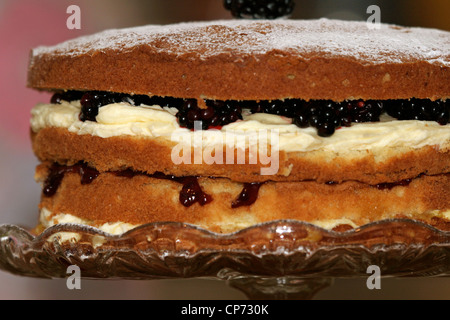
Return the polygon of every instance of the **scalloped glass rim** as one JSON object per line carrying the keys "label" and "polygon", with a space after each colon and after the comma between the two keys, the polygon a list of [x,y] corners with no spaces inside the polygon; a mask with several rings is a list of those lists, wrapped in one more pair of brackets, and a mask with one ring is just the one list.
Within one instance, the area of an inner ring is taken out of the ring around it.
{"label": "scalloped glass rim", "polygon": [[120,235],[112,235],[90,226],[71,224],[54,225],[35,237],[26,229],[13,225],[0,225],[0,269],[19,275],[38,277],[66,277],[67,266],[75,264],[81,268],[83,277],[98,278],[146,279],[208,277],[228,280],[245,276],[258,277],[342,277],[367,276],[367,266],[379,265],[383,276],[450,276],[450,233],[418,221],[407,219],[391,219],[371,223],[352,230],[340,232],[327,230],[305,222],[289,220],[279,220],[260,224],[229,234],[219,234],[188,224],[172,222],[159,222],[142,225]]}

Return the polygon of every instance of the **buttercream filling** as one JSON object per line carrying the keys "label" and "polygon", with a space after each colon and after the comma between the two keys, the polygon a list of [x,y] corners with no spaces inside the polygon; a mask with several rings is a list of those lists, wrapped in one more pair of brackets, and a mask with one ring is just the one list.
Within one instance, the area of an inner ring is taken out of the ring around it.
{"label": "buttercream filling", "polygon": [[[83,219],[71,214],[65,213],[52,212],[46,208],[42,208],[40,211],[40,223],[45,228],[60,224],[67,224],[90,225],[104,232],[115,235],[120,235],[139,226],[137,225],[119,221],[105,223],[96,225],[91,221]],[[310,223],[327,230],[331,230],[339,226],[348,225],[355,229],[360,226],[350,219],[346,218],[339,219],[326,219],[313,221]],[[435,210],[425,214],[409,217],[412,219],[419,219],[423,218],[427,219],[435,217],[446,220],[450,220],[450,210],[441,211]],[[76,241],[79,235],[75,233],[64,233],[62,237],[62,241],[67,240],[74,240]],[[243,225],[240,228],[250,227],[247,225]]]}
{"label": "buttercream filling", "polygon": [[189,142],[191,146],[206,148],[219,144],[234,147],[241,141],[248,142],[252,139],[260,139],[264,135],[270,145],[281,151],[292,152],[303,152],[320,150],[337,153],[343,152],[373,150],[388,148],[410,148],[417,149],[427,146],[433,146],[437,145],[446,149],[450,143],[450,124],[441,125],[433,121],[409,120],[398,120],[386,115],[381,116],[380,122],[355,123],[350,127],[340,127],[333,136],[324,138],[319,136],[314,128],[300,128],[292,123],[292,119],[272,114],[242,112],[243,119],[224,126],[219,129],[200,130],[194,131],[179,126],[175,115],[179,111],[175,108],[143,105],[133,106],[127,103],[114,103],[101,107],[95,121],[79,121],[81,106],[79,101],[67,102],[63,101],[59,104],[38,104],[32,110],[31,127],[34,132],[51,127],[65,128],[70,132],[81,135],[86,134],[106,138],[121,136],[133,136],[147,138],[162,138],[177,142]]}

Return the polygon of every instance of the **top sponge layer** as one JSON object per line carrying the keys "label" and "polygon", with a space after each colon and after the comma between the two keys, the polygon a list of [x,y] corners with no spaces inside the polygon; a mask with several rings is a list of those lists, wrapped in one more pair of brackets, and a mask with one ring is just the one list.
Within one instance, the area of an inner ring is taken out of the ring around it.
{"label": "top sponge layer", "polygon": [[322,19],[318,20],[230,20],[146,26],[124,29],[108,30],[100,33],[71,40],[52,47],[38,47],[32,51],[30,63],[28,85],[33,88],[51,90],[63,89],[98,90],[190,98],[233,99],[246,100],[295,98],[344,100],[349,99],[389,99],[412,98],[445,99],[450,96],[450,33],[434,29],[408,28],[384,24],[378,29],[369,28],[365,22],[361,22]]}

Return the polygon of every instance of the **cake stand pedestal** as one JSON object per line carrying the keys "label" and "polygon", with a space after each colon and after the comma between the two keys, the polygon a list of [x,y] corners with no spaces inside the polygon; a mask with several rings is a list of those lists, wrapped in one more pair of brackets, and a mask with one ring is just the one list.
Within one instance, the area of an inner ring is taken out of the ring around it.
{"label": "cake stand pedestal", "polygon": [[246,295],[247,298],[251,300],[312,300],[317,293],[333,284],[333,278],[307,278],[285,277],[263,278],[265,277],[246,277],[242,276],[228,281],[228,285],[233,288],[237,289]]}

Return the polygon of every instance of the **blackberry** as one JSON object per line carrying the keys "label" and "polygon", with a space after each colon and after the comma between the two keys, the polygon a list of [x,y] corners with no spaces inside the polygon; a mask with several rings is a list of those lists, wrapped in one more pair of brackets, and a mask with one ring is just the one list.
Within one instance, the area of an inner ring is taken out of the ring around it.
{"label": "blackberry", "polygon": [[412,102],[412,111],[414,115],[414,120],[422,120],[426,121],[428,120],[432,120],[433,116],[433,112],[432,109],[433,107],[429,101],[418,100]]}
{"label": "blackberry", "polygon": [[210,106],[205,109],[200,110],[200,118],[204,120],[210,120],[215,114],[214,108],[213,108]]}
{"label": "blackberry", "polygon": [[160,97],[154,96],[150,98],[150,105],[158,105],[162,107],[173,107],[178,109],[181,108],[185,100],[181,98],[167,97]]}
{"label": "blackberry", "polygon": [[230,123],[236,122],[237,120],[242,119],[242,116],[237,112],[234,111],[229,114],[227,119],[229,122]]}
{"label": "blackberry", "polygon": [[223,126],[238,120],[242,120],[242,107],[238,101],[230,100],[225,101],[219,100],[207,100],[205,101],[207,108],[203,109],[198,107],[196,99],[187,99],[179,109],[178,113],[176,115],[178,122],[181,127],[185,127],[189,129],[194,129],[195,125],[195,121],[202,121],[202,130],[206,130],[212,127],[218,127]]}
{"label": "blackberry", "polygon": [[[254,107],[251,109],[252,113],[260,112],[265,113],[277,115],[292,118],[295,116],[296,109],[298,108],[297,103],[298,100],[294,99],[288,99],[286,100],[264,100],[259,102],[258,107]],[[248,108],[247,103],[246,104],[246,108]]]}
{"label": "blackberry", "polygon": [[85,93],[81,91],[69,90],[67,91],[54,93],[52,97],[51,98],[51,103],[54,104],[60,104],[62,100],[63,101],[71,102],[72,101],[80,100],[82,95]]}
{"label": "blackberry", "polygon": [[79,117],[80,121],[96,121],[96,116],[98,115],[99,109],[103,104],[104,100],[104,95],[100,93],[91,92],[87,92],[82,96],[80,101],[81,103],[81,111]]}
{"label": "blackberry", "polygon": [[60,93],[56,93],[52,95],[50,102],[53,104],[62,104],[60,103],[64,100],[63,98],[63,94]]}
{"label": "blackberry", "polygon": [[351,116],[345,116],[340,118],[341,124],[341,126],[350,127],[352,122],[352,120]]}
{"label": "blackberry", "polygon": [[352,122],[375,122],[380,120],[379,118],[383,110],[383,103],[378,101],[364,101],[360,100],[343,102],[337,102],[326,100],[318,100],[304,101],[299,100],[290,103],[295,106],[295,111],[289,111],[293,114],[293,123],[301,128],[305,128],[309,126],[316,128],[319,136],[328,137],[334,134],[335,130],[342,126],[350,127]]}
{"label": "blackberry", "polygon": [[434,111],[435,121],[436,121],[441,125],[447,125],[450,121],[450,100],[445,101],[447,102],[439,101],[438,102],[436,107],[437,108],[432,111]]}
{"label": "blackberry", "polygon": [[319,136],[324,137],[329,137],[335,133],[336,128],[334,124],[329,122],[324,122],[326,123],[322,123],[317,126],[317,132]]}
{"label": "blackberry", "polygon": [[305,128],[309,127],[309,123],[308,118],[305,114],[299,114],[295,116],[292,121],[294,122],[292,123],[301,128]]}
{"label": "blackberry", "polygon": [[336,128],[336,124],[340,122],[337,115],[336,109],[336,104],[330,101],[313,101],[309,112],[311,116],[309,121],[310,125],[316,128],[319,136],[324,137],[328,137],[334,134]]}
{"label": "blackberry", "polygon": [[186,127],[190,129],[194,129],[194,121],[198,121],[200,117],[199,110],[200,110],[197,106],[197,100],[193,99],[186,99],[188,100],[184,100],[182,104],[178,107],[178,111],[176,115],[178,122],[181,127]]}
{"label": "blackberry", "polygon": [[261,101],[260,106],[261,104],[261,112],[264,113],[273,114],[277,114],[277,111],[279,107],[278,101],[273,101],[264,100],[266,101]]}
{"label": "blackberry", "polygon": [[179,125],[182,127],[187,127],[188,125],[188,118],[186,114],[182,113],[177,113],[177,117]]}
{"label": "blackberry", "polygon": [[286,16],[288,16],[293,12],[295,4],[293,0],[224,0],[224,7],[231,12],[232,16],[236,18],[270,19],[274,19]]}
{"label": "blackberry", "polygon": [[442,125],[447,125],[450,121],[450,101],[433,101],[422,99],[412,99],[408,100],[389,100],[386,104],[386,110],[387,114],[399,120],[412,120],[435,121]]}
{"label": "blackberry", "polygon": [[357,123],[370,122],[378,122],[384,107],[382,102],[367,100],[369,101],[358,100],[347,102],[347,111],[346,115],[350,117],[352,121]]}
{"label": "blackberry", "polygon": [[260,103],[256,101],[252,100],[253,101],[246,101],[245,104],[245,108],[247,108],[249,109],[251,113],[260,113],[262,109]]}
{"label": "blackberry", "polygon": [[192,109],[193,110],[188,111],[187,114],[188,121],[193,123],[193,122],[201,120],[200,113],[200,111]]}
{"label": "blackberry", "polygon": [[326,102],[320,109],[320,117],[326,122],[334,122],[337,116],[336,115],[335,109],[333,104],[328,102]]}
{"label": "blackberry", "polygon": [[153,96],[143,95],[134,95],[129,97],[134,101],[134,105],[136,106],[145,105],[151,106],[156,105],[163,107],[180,107],[183,102],[183,99],[174,98],[168,97]]}
{"label": "blackberry", "polygon": [[217,101],[207,100],[206,103],[207,106],[212,107],[215,112],[219,117],[220,122],[220,126],[222,126],[234,122],[238,120],[242,120],[242,108],[240,102],[235,100]]}

